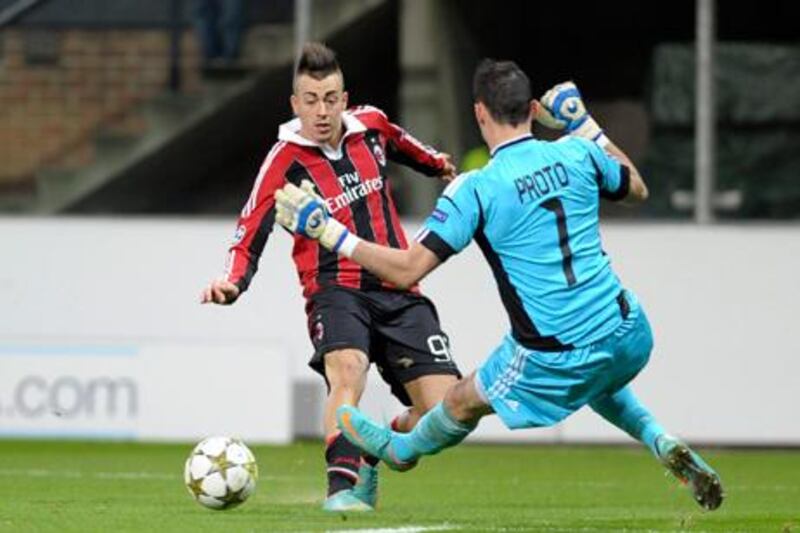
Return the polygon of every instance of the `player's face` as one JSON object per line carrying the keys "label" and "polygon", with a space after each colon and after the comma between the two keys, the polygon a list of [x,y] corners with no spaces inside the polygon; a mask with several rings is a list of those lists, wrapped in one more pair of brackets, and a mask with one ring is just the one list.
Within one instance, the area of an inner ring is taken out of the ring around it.
{"label": "player's face", "polygon": [[342,113],[347,107],[347,94],[343,88],[343,81],[341,73],[333,73],[322,79],[318,80],[308,75],[300,75],[296,81],[294,93],[291,98],[291,102],[294,113],[301,120],[301,136],[318,143],[338,144],[342,134]]}

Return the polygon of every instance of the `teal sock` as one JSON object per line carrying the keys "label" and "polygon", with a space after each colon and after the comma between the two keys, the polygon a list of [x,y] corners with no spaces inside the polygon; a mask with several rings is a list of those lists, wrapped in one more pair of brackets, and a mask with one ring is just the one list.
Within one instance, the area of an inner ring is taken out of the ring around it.
{"label": "teal sock", "polygon": [[467,435],[473,431],[476,425],[465,424],[454,419],[448,412],[441,401],[436,406],[422,417],[411,432],[406,434],[394,434],[391,443],[394,454],[397,459],[404,462],[413,462],[423,455],[433,455],[444,449],[455,445],[462,441]]}
{"label": "teal sock", "polygon": [[592,409],[608,421],[626,432],[634,438],[643,443],[657,456],[656,443],[657,437],[665,433],[663,427],[657,422],[653,416],[638,400],[628,386],[613,394],[605,396],[591,403]]}

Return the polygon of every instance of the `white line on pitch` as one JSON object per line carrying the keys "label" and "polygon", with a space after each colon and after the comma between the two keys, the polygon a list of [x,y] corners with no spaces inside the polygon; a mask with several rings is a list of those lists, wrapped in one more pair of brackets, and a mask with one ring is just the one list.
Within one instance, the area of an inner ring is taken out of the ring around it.
{"label": "white line on pitch", "polygon": [[[134,480],[179,480],[183,478],[180,474],[169,474],[145,472],[100,472],[68,470],[28,469],[0,469],[0,477],[10,477],[19,476],[30,477],[63,478],[113,479]],[[278,480],[282,478],[277,476],[259,476],[263,480]]]}
{"label": "white line on pitch", "polygon": [[170,480],[180,478],[180,475],[172,475],[156,473],[142,472],[85,472],[73,470],[28,469],[0,469],[0,476],[7,477],[19,476],[32,477],[65,478],[85,478],[108,479],[147,479]]}
{"label": "white line on pitch", "polygon": [[460,529],[460,527],[447,524],[440,524],[442,525],[430,526],[415,526],[415,525],[396,528],[358,529],[341,529],[327,530],[326,533],[421,533],[431,531],[439,531]]}

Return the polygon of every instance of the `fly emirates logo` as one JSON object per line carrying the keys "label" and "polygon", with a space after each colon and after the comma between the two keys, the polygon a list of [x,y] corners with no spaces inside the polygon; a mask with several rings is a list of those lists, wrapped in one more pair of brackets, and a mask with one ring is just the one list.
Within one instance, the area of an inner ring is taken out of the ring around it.
{"label": "fly emirates logo", "polygon": [[362,181],[357,173],[351,172],[338,176],[338,181],[344,192],[334,197],[330,197],[325,199],[329,212],[334,213],[356,201],[382,189],[383,187],[383,182],[380,176]]}

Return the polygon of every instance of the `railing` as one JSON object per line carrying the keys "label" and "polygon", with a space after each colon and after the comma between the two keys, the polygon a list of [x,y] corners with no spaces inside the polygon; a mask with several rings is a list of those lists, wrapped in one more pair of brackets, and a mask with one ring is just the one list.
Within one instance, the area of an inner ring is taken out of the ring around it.
{"label": "railing", "polygon": [[12,23],[21,16],[40,5],[45,3],[50,0],[19,0],[6,8],[0,12],[0,29]]}

